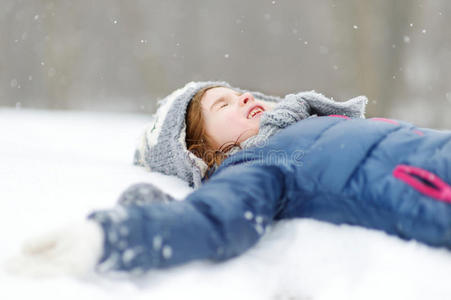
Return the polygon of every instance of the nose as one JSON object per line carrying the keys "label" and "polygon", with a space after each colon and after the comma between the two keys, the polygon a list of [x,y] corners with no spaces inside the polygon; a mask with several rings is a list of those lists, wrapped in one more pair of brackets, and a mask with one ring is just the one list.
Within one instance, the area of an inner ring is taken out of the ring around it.
{"label": "nose", "polygon": [[240,96],[240,104],[244,106],[245,105],[249,102],[255,101],[254,100],[254,98],[252,94],[248,92],[244,93]]}

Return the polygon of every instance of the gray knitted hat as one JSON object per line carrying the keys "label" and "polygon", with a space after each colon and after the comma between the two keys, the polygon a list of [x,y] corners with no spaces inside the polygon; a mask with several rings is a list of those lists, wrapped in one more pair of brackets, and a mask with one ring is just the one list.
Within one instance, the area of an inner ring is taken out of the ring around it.
{"label": "gray knitted hat", "polygon": [[228,83],[220,81],[209,81],[207,82],[191,82],[187,84],[182,88],[175,91],[165,98],[160,101],[158,110],[155,114],[152,122],[147,126],[135,152],[134,159],[134,164],[145,167],[151,171],[159,172],[169,175],[174,175],[187,182],[192,187],[198,187],[207,170],[207,164],[191,152],[187,150],[185,139],[186,135],[186,130],[185,117],[189,103],[195,94],[203,88],[216,85],[227,87],[242,92],[250,92],[257,100],[267,102],[268,106],[273,106],[282,99],[278,97],[265,95],[259,92],[248,91],[231,87]]}

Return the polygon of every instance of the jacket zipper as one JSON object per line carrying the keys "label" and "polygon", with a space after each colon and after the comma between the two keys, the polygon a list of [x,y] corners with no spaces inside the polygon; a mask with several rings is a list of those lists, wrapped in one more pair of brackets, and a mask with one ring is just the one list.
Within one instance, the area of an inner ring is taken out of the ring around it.
{"label": "jacket zipper", "polygon": [[438,177],[437,175],[419,167],[410,166],[402,164],[397,165],[393,171],[393,176],[403,181],[408,184],[421,193],[438,200],[446,202],[451,204],[451,186]]}

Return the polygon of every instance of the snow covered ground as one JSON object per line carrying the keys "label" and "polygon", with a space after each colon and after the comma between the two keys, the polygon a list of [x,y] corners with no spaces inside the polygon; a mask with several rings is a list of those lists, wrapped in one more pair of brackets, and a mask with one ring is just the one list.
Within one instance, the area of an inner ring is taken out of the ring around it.
{"label": "snow covered ground", "polygon": [[[237,258],[224,263],[197,262],[163,271],[153,271],[139,278],[123,278],[92,275],[87,278],[30,278],[11,275],[0,267],[0,299],[109,299],[260,299],[289,300],[350,299],[410,299],[451,299],[451,251],[430,248],[415,242],[406,242],[379,232],[348,226],[336,226],[309,220],[293,220],[278,223],[254,248]],[[121,191],[134,182],[152,182],[180,199],[190,191],[186,184],[175,178],[148,172],[131,164],[135,141],[145,123],[149,120],[149,116],[77,112],[58,112],[5,109],[0,108],[0,263],[19,252],[21,243],[25,238],[83,219],[91,210],[112,207]]]}

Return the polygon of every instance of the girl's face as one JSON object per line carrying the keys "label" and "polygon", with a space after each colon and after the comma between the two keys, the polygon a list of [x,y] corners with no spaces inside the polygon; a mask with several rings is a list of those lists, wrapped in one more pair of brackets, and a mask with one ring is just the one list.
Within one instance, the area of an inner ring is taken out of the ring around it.
{"label": "girl's face", "polygon": [[202,113],[204,117],[206,133],[209,137],[215,149],[219,149],[222,145],[235,142],[239,143],[258,133],[260,118],[263,112],[269,110],[269,107],[262,102],[255,100],[251,93],[240,93],[231,89],[223,87],[216,87],[206,91],[201,100]]}

